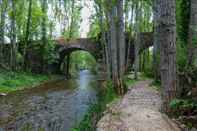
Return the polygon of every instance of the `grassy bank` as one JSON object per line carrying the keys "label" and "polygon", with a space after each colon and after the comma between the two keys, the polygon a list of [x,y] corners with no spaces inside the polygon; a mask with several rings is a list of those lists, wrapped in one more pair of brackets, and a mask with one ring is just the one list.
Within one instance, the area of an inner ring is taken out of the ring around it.
{"label": "grassy bank", "polygon": [[30,88],[37,85],[41,84],[41,83],[50,79],[51,79],[51,77],[46,75],[35,74],[23,72],[10,72],[0,71],[0,93],[7,93],[12,92],[17,90],[21,90],[26,88]]}

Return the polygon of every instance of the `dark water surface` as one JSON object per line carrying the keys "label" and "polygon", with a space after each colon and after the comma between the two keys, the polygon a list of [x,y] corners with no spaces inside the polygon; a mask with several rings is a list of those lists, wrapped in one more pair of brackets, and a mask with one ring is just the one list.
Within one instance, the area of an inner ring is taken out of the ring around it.
{"label": "dark water surface", "polygon": [[94,75],[92,75],[89,71],[85,70],[79,73],[79,77],[77,79],[65,80],[61,80],[44,84],[37,88],[32,89],[11,94],[5,97],[0,97],[0,131],[68,131],[75,125],[81,121],[86,113],[91,103],[95,103],[97,98],[97,89],[98,84]]}

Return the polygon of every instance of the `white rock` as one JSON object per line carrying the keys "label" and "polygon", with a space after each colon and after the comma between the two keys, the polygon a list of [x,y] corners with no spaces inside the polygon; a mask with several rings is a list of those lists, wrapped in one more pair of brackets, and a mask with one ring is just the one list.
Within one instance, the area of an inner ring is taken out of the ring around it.
{"label": "white rock", "polygon": [[8,94],[4,93],[0,93],[0,96],[6,96]]}

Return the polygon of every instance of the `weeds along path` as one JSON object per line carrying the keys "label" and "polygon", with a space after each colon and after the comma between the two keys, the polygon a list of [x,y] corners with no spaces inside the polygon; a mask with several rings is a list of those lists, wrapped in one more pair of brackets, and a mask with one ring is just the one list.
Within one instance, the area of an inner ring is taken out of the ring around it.
{"label": "weeds along path", "polygon": [[98,122],[97,127],[97,131],[180,131],[180,129],[165,115],[160,112],[161,106],[161,97],[160,93],[155,90],[151,87],[149,86],[151,82],[152,81],[146,80],[148,81],[141,81],[137,82],[134,86],[130,88],[126,95],[121,99],[117,100],[117,101],[110,104],[108,109],[105,113],[102,119]]}

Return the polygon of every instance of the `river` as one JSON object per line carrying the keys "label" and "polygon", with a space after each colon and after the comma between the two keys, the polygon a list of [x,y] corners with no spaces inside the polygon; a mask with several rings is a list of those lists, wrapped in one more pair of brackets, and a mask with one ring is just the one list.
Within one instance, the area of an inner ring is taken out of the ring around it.
{"label": "river", "polygon": [[59,80],[51,82],[46,83],[38,87],[23,91],[20,91],[16,93],[10,94],[5,97],[0,97],[0,131],[68,131],[82,120],[84,116],[87,112],[90,105],[96,102],[97,98],[97,89],[98,84],[96,80],[96,76],[92,75],[88,70],[84,70],[79,72],[78,78],[74,79],[66,80]]}

